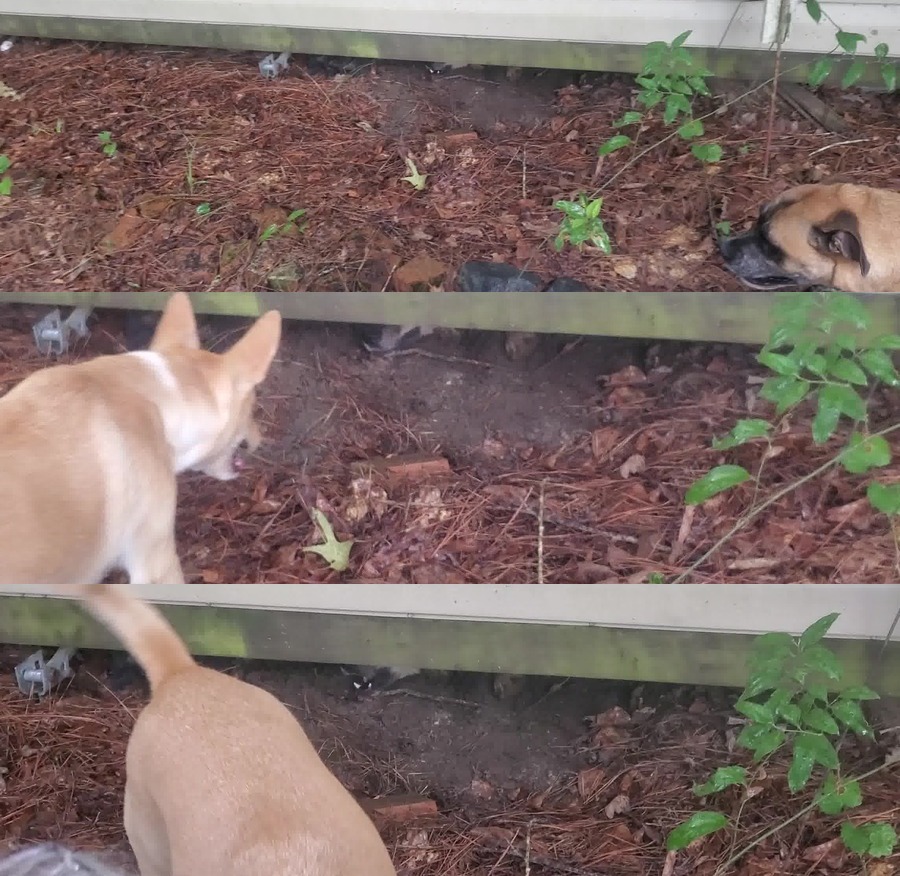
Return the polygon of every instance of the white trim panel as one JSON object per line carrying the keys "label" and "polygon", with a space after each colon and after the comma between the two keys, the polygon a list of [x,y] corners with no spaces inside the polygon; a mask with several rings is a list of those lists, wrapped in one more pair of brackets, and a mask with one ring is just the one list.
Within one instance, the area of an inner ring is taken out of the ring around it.
{"label": "white trim panel", "polygon": [[[308,611],[330,613],[494,621],[594,625],[628,628],[755,634],[776,630],[796,634],[821,616],[836,611],[841,615],[831,632],[833,636],[884,639],[900,603],[900,585],[635,585],[621,584],[599,585],[329,585],[193,585],[144,588],[137,591],[150,600],[172,603]],[[33,589],[0,591],[8,594],[45,595]],[[900,629],[896,629],[893,638],[900,640]]]}
{"label": "white trim panel", "polygon": [[[761,49],[764,3],[731,0],[563,0],[550,6],[546,0],[327,0],[0,0],[0,14],[265,26],[466,37],[640,45],[656,40],[669,41],[686,29],[694,31],[688,45],[737,49]],[[865,34],[869,41],[860,47],[860,53],[871,53],[876,44],[883,41],[896,48],[900,43],[900,2],[865,3],[831,0],[827,9],[837,24],[845,29]],[[794,10],[791,32],[784,49],[803,52],[827,52],[835,48],[833,27],[824,21],[817,26],[800,6]]]}

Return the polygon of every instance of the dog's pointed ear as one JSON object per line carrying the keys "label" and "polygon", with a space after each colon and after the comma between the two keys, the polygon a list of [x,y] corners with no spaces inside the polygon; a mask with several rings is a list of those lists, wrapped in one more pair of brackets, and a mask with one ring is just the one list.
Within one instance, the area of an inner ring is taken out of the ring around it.
{"label": "dog's pointed ear", "polygon": [[170,297],[162,313],[149,346],[150,350],[157,351],[179,347],[193,349],[199,349],[200,343],[195,316],[189,296],[184,292],[177,292]]}
{"label": "dog's pointed ear", "polygon": [[278,349],[281,333],[281,314],[273,309],[262,315],[244,335],[227,352],[225,356],[234,369],[240,379],[252,385],[260,384],[265,378]]}
{"label": "dog's pointed ear", "polygon": [[861,275],[865,276],[869,273],[870,265],[861,238],[857,216],[849,210],[841,210],[835,214],[819,226],[814,228],[814,244],[819,251],[825,254],[836,254],[859,264]]}

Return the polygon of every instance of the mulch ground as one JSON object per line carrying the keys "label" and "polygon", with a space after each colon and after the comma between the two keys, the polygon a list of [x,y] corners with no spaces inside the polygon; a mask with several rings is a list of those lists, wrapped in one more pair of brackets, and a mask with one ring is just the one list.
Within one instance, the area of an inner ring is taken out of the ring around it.
{"label": "mulch ground", "polygon": [[[721,694],[684,691],[647,706],[638,702],[628,711],[619,707],[586,718],[584,735],[570,741],[585,767],[548,787],[501,791],[476,779],[467,793],[448,797],[437,787],[430,792],[439,802],[437,813],[382,826],[382,832],[400,874],[407,876],[522,876],[579,876],[667,874],[711,876],[733,851],[760,841],[732,872],[754,876],[869,873],[873,876],[892,876],[900,862],[900,852],[865,868],[836,838],[840,821],[814,811],[775,835],[763,838],[764,832],[797,813],[810,800],[816,784],[792,799],[785,789],[788,758],[777,755],[756,775],[737,830],[701,840],[685,851],[666,856],[665,839],[672,828],[705,805],[690,792],[693,783],[705,781],[717,766],[748,762],[742,754],[730,752],[739,727]],[[4,672],[0,685],[0,782],[4,805],[0,812],[0,845],[58,840],[83,849],[121,851],[125,845],[121,816],[125,746],[133,721],[145,701],[137,691],[113,693],[95,676],[96,685],[76,680],[71,690],[62,688],[40,703],[25,699]],[[399,751],[387,762],[341,741],[325,745],[343,781],[353,790],[379,779],[398,793],[429,783],[426,775],[405,788],[403,755]],[[864,805],[852,813],[852,820],[898,823],[896,764],[863,784]],[[883,763],[886,748],[847,739],[841,749],[846,775],[858,775]],[[704,808],[720,807],[734,820],[742,804],[737,794],[725,793]],[[321,712],[306,721],[314,725],[325,717]]]}
{"label": "mulch ground", "polygon": [[[724,147],[726,159],[715,167],[702,167],[675,138],[628,167],[629,148],[598,162],[596,147],[613,133],[612,122],[634,106],[634,83],[626,77],[594,76],[549,86],[550,74],[527,75],[517,84],[471,72],[433,76],[421,65],[371,64],[356,75],[329,76],[298,61],[276,82],[260,78],[255,55],[20,41],[0,58],[0,80],[19,98],[0,97],[0,151],[12,160],[13,197],[0,207],[0,292],[25,292],[41,285],[76,290],[260,289],[276,268],[288,290],[398,289],[397,268],[416,257],[430,257],[447,268],[443,286],[453,289],[453,271],[468,258],[498,259],[551,276],[570,275],[598,288],[625,290],[737,289],[713,251],[710,206],[736,228],[752,217],[761,201],[792,184],[838,173],[875,185],[894,186],[898,97],[828,92],[826,100],[847,122],[850,134],[833,135],[781,104],[769,131],[767,88],[732,103],[740,88],[697,106],[701,112],[722,111],[706,121],[707,139]],[[555,251],[549,244],[561,218],[552,201],[602,189],[616,256]],[[297,209],[305,210],[306,229],[257,242],[261,232]],[[428,176],[424,192],[405,182],[407,156]],[[651,123],[637,148],[662,138],[664,129]],[[98,135],[108,132],[118,152],[106,158]],[[768,179],[762,171],[769,137],[772,159]]]}
{"label": "mulch ground", "polygon": [[[769,406],[757,397],[762,372],[745,349],[692,347],[654,368],[627,367],[598,380],[595,398],[583,400],[597,426],[573,435],[560,446],[542,446],[514,434],[488,435],[479,446],[448,453],[433,428],[412,429],[404,412],[389,413],[360,390],[348,360],[337,357],[327,363],[326,437],[313,464],[300,454],[296,415],[314,400],[273,376],[260,399],[267,438],[247,474],[226,484],[192,473],[182,477],[178,513],[178,539],[188,580],[209,583],[324,583],[341,581],[407,583],[567,583],[642,582],[653,572],[671,581],[684,572],[691,583],[882,583],[898,580],[896,541],[886,517],[874,511],[865,496],[867,480],[832,468],[776,500],[694,569],[696,562],[728,534],[753,503],[806,476],[833,457],[843,436],[817,447],[810,437],[811,410],[801,410],[776,433],[758,494],[750,481],[695,508],[683,504],[687,486],[715,465],[730,461],[756,471],[764,450],[759,442],[725,453],[710,450],[710,438],[726,434],[738,418],[764,415]],[[0,393],[48,362],[36,352],[26,321],[16,316],[0,327]],[[339,540],[353,539],[349,569],[336,573],[317,555],[302,550],[322,539],[311,517],[314,508],[326,514]],[[402,461],[410,453],[433,454],[445,471],[415,473],[407,480],[380,475],[369,464],[388,455]],[[123,350],[115,316],[108,313],[94,328],[93,337],[62,362]],[[897,393],[875,390],[869,402],[873,431],[898,421]],[[900,462],[876,471],[883,483],[900,480]],[[458,392],[459,417],[472,417],[463,383]],[[891,434],[895,461],[900,444]],[[319,361],[299,365],[322,370]]]}

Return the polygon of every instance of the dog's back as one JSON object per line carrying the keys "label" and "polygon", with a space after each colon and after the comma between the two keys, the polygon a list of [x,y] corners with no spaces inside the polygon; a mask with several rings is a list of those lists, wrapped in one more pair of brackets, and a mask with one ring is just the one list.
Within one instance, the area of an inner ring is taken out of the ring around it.
{"label": "dog's back", "polygon": [[86,604],[118,636],[146,672],[151,688],[151,700],[136,722],[128,748],[125,817],[126,830],[144,876],[396,876],[392,863],[373,823],[323,763],[298,722],[278,700],[265,691],[224,674],[198,666],[177,634],[154,607],[141,601],[123,589],[100,585],[87,589]]}

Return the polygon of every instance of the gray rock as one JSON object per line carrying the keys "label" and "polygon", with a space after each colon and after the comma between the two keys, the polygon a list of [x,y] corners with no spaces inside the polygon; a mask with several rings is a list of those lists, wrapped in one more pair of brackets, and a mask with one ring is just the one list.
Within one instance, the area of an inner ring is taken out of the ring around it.
{"label": "gray rock", "polygon": [[591,291],[590,288],[580,281],[567,277],[561,277],[552,281],[546,289],[547,293],[558,292],[584,292]]}

